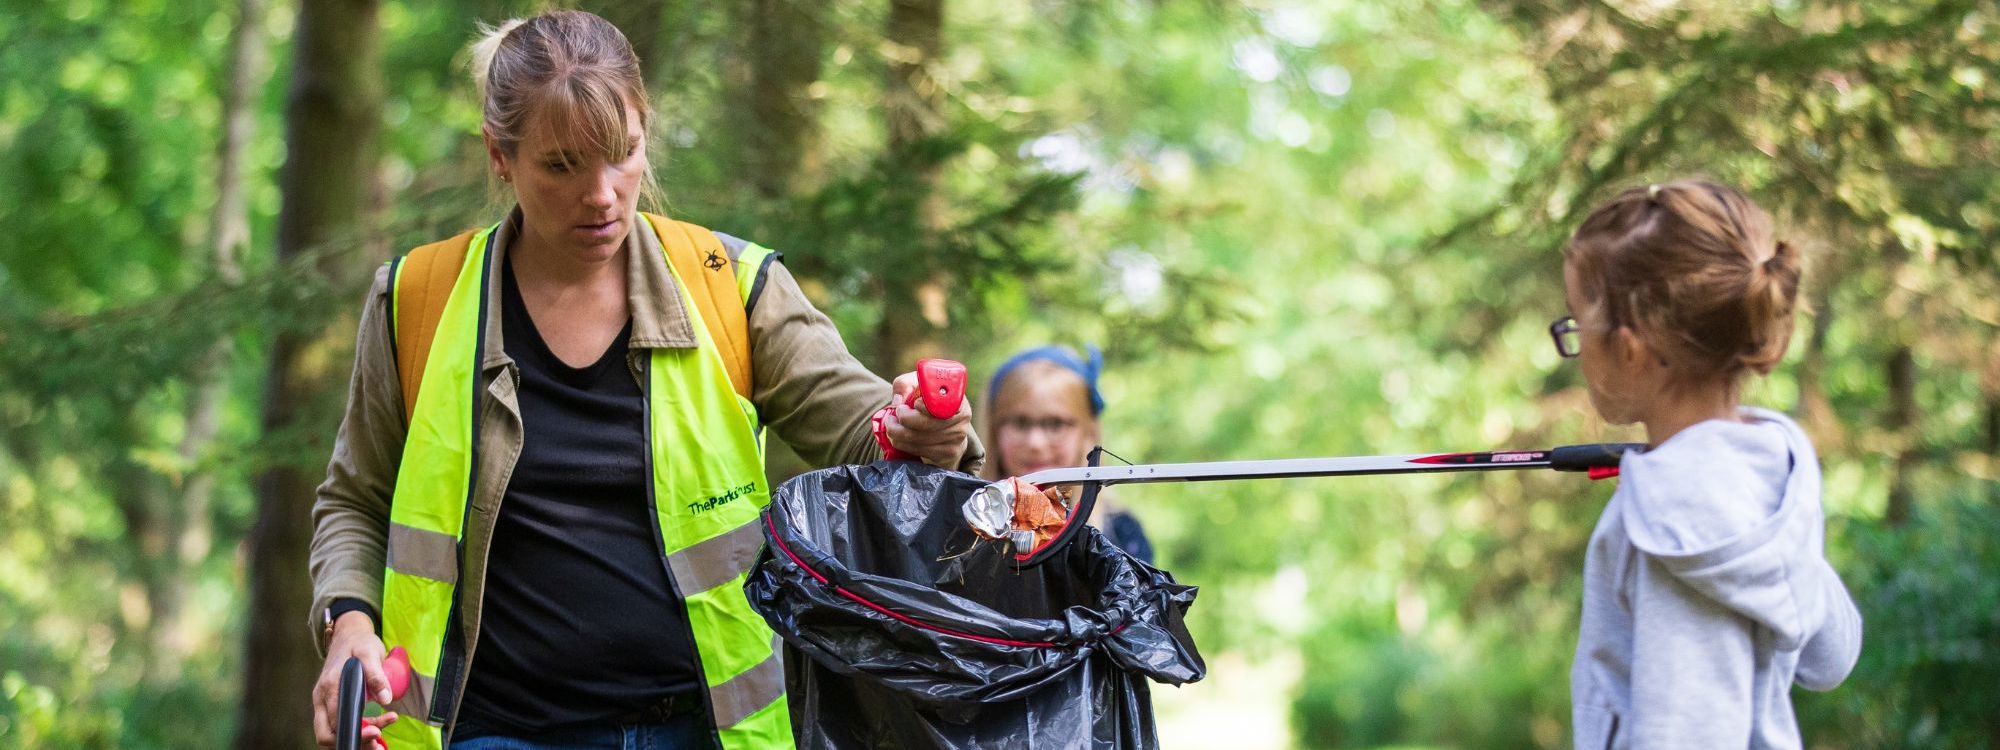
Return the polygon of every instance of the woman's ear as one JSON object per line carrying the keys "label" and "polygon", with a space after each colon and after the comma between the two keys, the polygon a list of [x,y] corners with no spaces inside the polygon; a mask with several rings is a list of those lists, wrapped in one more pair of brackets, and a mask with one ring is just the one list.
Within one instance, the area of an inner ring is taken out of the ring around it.
{"label": "woman's ear", "polygon": [[498,141],[486,127],[482,125],[481,129],[482,137],[489,161],[489,166],[495,175],[500,176],[503,181],[510,181],[510,169],[507,158]]}

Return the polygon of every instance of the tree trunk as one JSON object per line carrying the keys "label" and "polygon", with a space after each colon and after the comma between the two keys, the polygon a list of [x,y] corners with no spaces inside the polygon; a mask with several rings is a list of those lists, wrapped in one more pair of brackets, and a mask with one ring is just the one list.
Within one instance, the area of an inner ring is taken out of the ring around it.
{"label": "tree trunk", "polygon": [[1832,435],[1839,427],[1826,394],[1824,380],[1827,338],[1835,315],[1831,299],[1831,283],[1815,284],[1810,330],[1806,340],[1806,348],[1797,374],[1799,388],[1796,409],[1805,425],[1812,428],[1820,435]]}
{"label": "tree trunk", "polygon": [[1981,380],[1983,411],[1983,431],[1981,449],[1985,456],[1988,498],[1996,503],[2000,503],[2000,480],[1994,479],[1994,472],[2000,471],[2000,340],[1989,341],[1985,366]]}
{"label": "tree trunk", "polygon": [[[939,114],[940,90],[930,72],[942,53],[943,0],[892,0],[885,34],[890,57],[884,95],[884,110],[889,148],[893,152],[907,152],[912,145],[936,134],[940,129]],[[934,168],[927,176],[935,178]]]}
{"label": "tree trunk", "polygon": [[[823,162],[820,157],[819,104],[811,90],[821,77],[828,11],[817,0],[752,0],[738,5],[737,24],[747,29],[743,38],[735,41],[728,93],[735,120],[747,129],[743,139],[734,144],[740,169],[757,197],[770,207],[790,196],[814,190],[823,179]],[[771,487],[812,468],[782,441],[772,441],[764,468]]]}
{"label": "tree trunk", "polygon": [[[237,257],[250,239],[243,164],[254,128],[254,96],[264,62],[262,28],[264,17],[263,0],[239,0],[237,22],[230,41],[227,88],[223,97],[223,134],[218,149],[217,197],[208,235],[213,250],[213,274],[233,286],[243,280]],[[234,353],[230,335],[224,334],[202,356],[192,374],[189,401],[186,408],[186,430],[179,449],[179,459],[188,472],[183,484],[172,556],[181,575],[188,576],[207,558],[214,540],[210,511],[217,477],[205,460],[219,428],[221,407],[229,392],[228,367]],[[160,624],[158,648],[161,668],[172,668],[200,642],[197,612],[178,603]]]}
{"label": "tree trunk", "polygon": [[[301,4],[294,36],[294,60],[287,106],[287,158],[280,180],[284,203],[279,218],[277,259],[282,265],[311,261],[322,278],[347,278],[341,263],[356,254],[327,251],[359,234],[374,173],[379,123],[377,0],[311,0]],[[242,750],[311,746],[309,691],[320,667],[304,621],[311,601],[306,562],[317,470],[283,460],[257,477],[254,487],[260,510],[248,541],[250,589],[242,713],[235,744]],[[263,434],[331,434],[333,425],[300,425],[306,402],[327,392],[336,381],[322,359],[301,357],[317,335],[286,331],[273,342],[263,405]]]}
{"label": "tree trunk", "polygon": [[148,680],[172,678],[173,672],[165,667],[173,661],[160,647],[162,620],[176,616],[185,588],[171,557],[171,534],[167,499],[171,492],[162,473],[135,459],[134,454],[147,443],[147,422],[153,415],[140,408],[136,400],[120,404],[117,410],[121,415],[117,444],[124,447],[111,463],[110,472],[114,490],[113,497],[125,529],[128,570],[137,580],[138,590],[132,591],[130,582],[121,582],[121,618],[127,630],[145,645],[141,658],[144,674]]}
{"label": "tree trunk", "polygon": [[253,105],[265,60],[261,29],[264,23],[265,9],[263,0],[238,0],[238,22],[231,36],[228,88],[224,95],[222,139],[218,147],[217,202],[211,218],[209,237],[213,244],[215,269],[222,278],[232,283],[241,282],[242,274],[238,264],[238,253],[248,244],[250,230],[244,183],[244,164],[249,142],[253,138],[256,109]]}
{"label": "tree trunk", "polygon": [[660,59],[663,53],[660,42],[665,21],[666,1],[662,0],[595,0],[581,4],[580,8],[596,14],[616,26],[624,35],[640,60],[642,75],[649,84],[658,85],[654,77],[663,67]]}
{"label": "tree trunk", "polygon": [[823,166],[819,157],[818,103],[811,89],[820,78],[825,36],[825,4],[816,0],[752,0],[742,5],[747,33],[747,47],[743,50],[747,79],[731,90],[749,130],[742,147],[747,175],[759,197],[767,201],[779,199],[819,182]]}
{"label": "tree trunk", "polygon": [[1898,450],[1892,472],[1890,490],[1884,518],[1892,526],[1901,526],[1909,519],[1914,501],[1911,480],[1917,461],[1918,438],[1917,409],[1915,394],[1916,371],[1912,348],[1907,344],[1901,344],[1892,353],[1887,366],[1890,406],[1885,426],[1892,435]]}
{"label": "tree trunk", "polygon": [[[125,611],[127,625],[145,638],[144,669],[148,682],[166,683],[179,677],[184,659],[197,646],[199,613],[187,606],[189,580],[211,549],[213,535],[209,515],[215,477],[201,462],[218,429],[220,406],[228,393],[227,368],[232,347],[227,334],[204,350],[190,373],[185,432],[176,452],[186,473],[178,491],[156,470],[124,456],[114,462],[117,503],[130,540],[136,542],[132,566],[144,591],[145,611]],[[235,255],[247,241],[248,225],[241,171],[255,113],[249,103],[261,57],[258,37],[262,23],[261,0],[242,0],[230,44],[227,88],[223,95],[223,132],[218,154],[217,203],[210,219],[209,237],[215,274],[232,283],[242,280]],[[125,445],[137,446],[145,442],[147,414],[136,403],[123,406]]]}
{"label": "tree trunk", "polygon": [[2000,469],[2000,394],[1988,394],[1984,400],[1984,442],[1983,449],[1988,473],[1986,485],[1989,499],[1995,503],[2000,505],[2000,480],[1994,480],[1992,472]]}
{"label": "tree trunk", "polygon": [[[905,189],[916,191],[916,226],[921,235],[913,245],[931,246],[944,227],[942,195],[938,191],[941,162],[920,152],[924,143],[943,129],[942,92],[932,73],[942,55],[944,0],[892,0],[886,29],[886,50],[889,62],[883,97],[890,162],[905,170],[899,177]],[[916,357],[940,353],[935,334],[948,323],[943,302],[948,296],[947,280],[941,273],[931,272],[906,285],[902,277],[891,275],[882,278],[883,317],[876,334],[875,365],[879,372],[894,374],[908,369]]]}
{"label": "tree trunk", "polygon": [[1992,394],[1987,396],[1985,400],[1984,435],[1984,452],[1991,458],[2000,458],[2000,394]]}

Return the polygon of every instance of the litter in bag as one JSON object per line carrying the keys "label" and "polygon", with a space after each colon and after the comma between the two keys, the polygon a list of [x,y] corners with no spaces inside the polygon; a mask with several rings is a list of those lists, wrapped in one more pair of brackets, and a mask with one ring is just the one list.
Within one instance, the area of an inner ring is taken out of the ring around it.
{"label": "litter in bag", "polygon": [[871,465],[835,467],[798,476],[778,488],[762,519],[767,543],[744,588],[752,604],[784,640],[789,698],[795,734],[802,748],[1152,748],[1158,745],[1147,680],[1177,685],[1202,679],[1206,668],[1182,620],[1197,591],[1122,552],[1094,529],[1070,530],[1025,563],[1005,541],[981,540],[967,525],[961,506],[985,481],[913,462],[882,462]]}
{"label": "litter in bag", "polygon": [[1055,541],[1067,527],[1073,515],[1071,507],[1062,494],[1054,490],[1045,491],[1019,478],[1008,478],[989,484],[975,491],[961,507],[968,525],[981,539],[1003,539],[1008,541],[1021,561]]}

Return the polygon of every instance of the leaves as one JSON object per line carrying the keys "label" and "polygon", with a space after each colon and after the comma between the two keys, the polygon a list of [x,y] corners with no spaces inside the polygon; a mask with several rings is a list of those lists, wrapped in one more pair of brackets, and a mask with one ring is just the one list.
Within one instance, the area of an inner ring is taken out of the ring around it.
{"label": "leaves", "polygon": [[[1484,449],[1634,438],[1590,415],[1578,373],[1550,352],[1544,326],[1563,309],[1557,248],[1595,201],[1627,186],[1698,173],[1745,187],[1809,256],[1808,312],[1788,363],[1747,398],[1801,413],[1822,452],[1833,557],[1863,604],[1870,644],[1849,687],[1798,701],[1809,741],[1824,746],[1969,745],[1993,729],[1988,528],[2000,465],[2000,177],[1993,82],[2000,79],[2000,17],[1972,0],[1661,3],[1453,0],[1406,3],[946,3],[945,43],[927,74],[940,100],[927,137],[891,150],[881,112],[885,73],[906,51],[883,45],[885,5],[841,1],[806,12],[819,58],[772,61],[812,101],[797,172],[761,180],[742,173],[766,126],[742,111],[749,54],[802,54],[750,48],[743,10],[694,4],[620,6],[661,26],[632,35],[653,51],[657,164],[672,214],[776,248],[861,357],[890,369],[882,327],[895,316],[944,319],[935,343],[982,374],[1018,348],[1050,342],[1104,346],[1107,447],[1137,462]],[[522,3],[385,3],[379,218],[291,265],[272,260],[286,64],[265,70],[247,176],[252,235],[240,284],[209,277],[207,232],[232,3],[12,3],[0,28],[0,227],[0,632],[0,741],[60,746],[215,745],[229,728],[174,719],[233,706],[244,573],[234,553],[252,513],[247,477],[271,463],[318,471],[344,392],[312,393],[300,434],[259,435],[260,359],[279,331],[349,331],[372,261],[318,273],[322,259],[406,248],[494,218],[462,51],[475,22],[532,10]],[[1297,674],[1289,729],[1299,745],[1563,746],[1582,546],[1610,488],[1559,475],[1495,474],[1134,487],[1122,493],[1177,576],[1204,588],[1191,623],[1205,651]],[[215,543],[193,591],[215,649],[173,682],[146,679],[140,559],[116,502],[121,480],[173,485],[189,468],[176,451],[193,365],[219,335],[237,343],[217,448],[200,463],[219,472]],[[1210,723],[1208,685],[1161,695],[1162,711]],[[275,7],[260,39],[283,62],[292,9]],[[1879,521],[1892,488],[1907,488],[1913,511],[1901,529]],[[347,366],[338,342],[314,353],[329,372]]]}

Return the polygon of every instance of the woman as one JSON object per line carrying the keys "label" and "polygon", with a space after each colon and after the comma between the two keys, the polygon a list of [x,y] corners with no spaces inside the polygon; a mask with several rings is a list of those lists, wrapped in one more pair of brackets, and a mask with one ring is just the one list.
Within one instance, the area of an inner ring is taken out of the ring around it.
{"label": "woman", "polygon": [[[1099,419],[1105,404],[1096,384],[1103,364],[1099,350],[1090,347],[1087,363],[1065,348],[1049,346],[1019,352],[1000,366],[989,384],[986,404],[991,416],[984,439],[991,451],[986,462],[986,478],[1016,477],[1044,469],[1084,465],[1091,448],[1101,439]],[[1153,549],[1137,519],[1110,500],[1108,493],[1100,492],[1090,521],[1117,546],[1143,562],[1152,563]]]}
{"label": "woman", "polygon": [[[767,503],[761,426],[768,424],[806,459],[821,465],[878,459],[868,417],[916,382],[908,373],[892,387],[864,370],[770,251],[736,238],[635,210],[651,174],[645,148],[652,114],[632,49],[616,28],[587,12],[557,11],[492,29],[474,52],[490,166],[517,206],[492,227],[419,248],[377,274],[362,317],[350,400],[316,508],[311,564],[325,666],[313,694],[317,740],[330,746],[338,670],[350,656],[363,660],[369,696],[390,708],[362,731],[399,749],[621,746],[787,748],[793,743],[773,634],[742,597],[742,579],[762,542],[757,513]],[[894,445],[936,465],[976,471],[982,453],[969,428],[970,406],[944,421],[899,405],[885,430]],[[392,647],[407,652],[415,677],[393,702],[380,664]]]}

